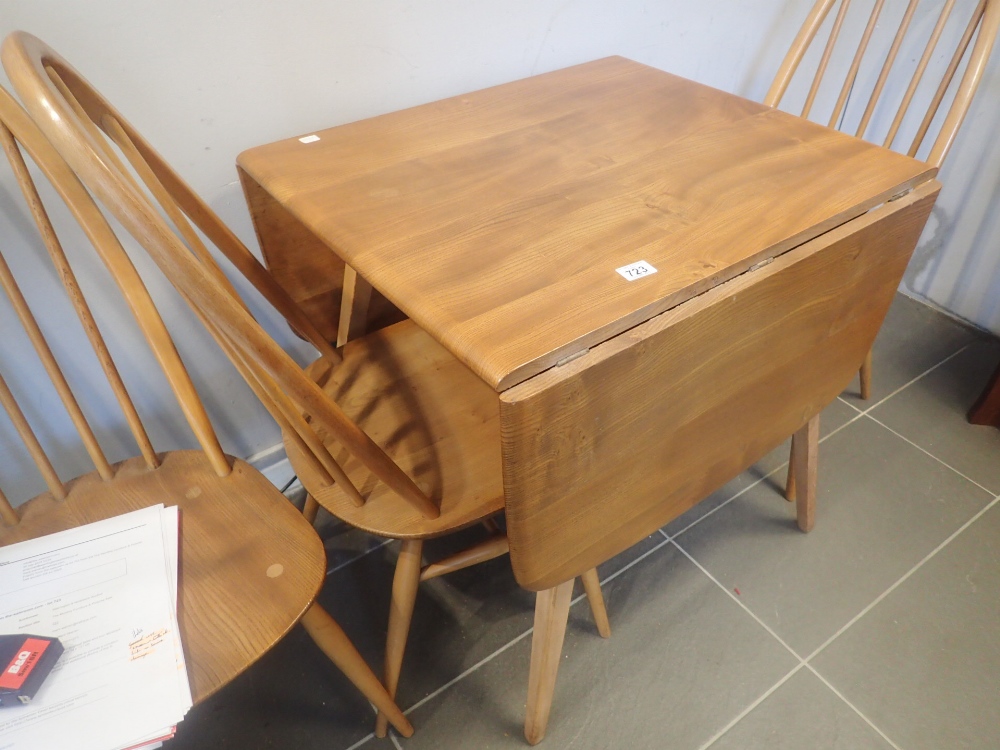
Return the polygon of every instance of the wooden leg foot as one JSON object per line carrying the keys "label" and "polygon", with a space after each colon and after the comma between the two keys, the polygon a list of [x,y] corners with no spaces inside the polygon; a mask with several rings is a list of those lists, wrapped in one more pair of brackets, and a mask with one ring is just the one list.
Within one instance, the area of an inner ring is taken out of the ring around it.
{"label": "wooden leg foot", "polygon": [[872,352],[869,350],[861,367],[859,372],[860,384],[860,394],[862,399],[868,400],[871,395],[872,369]]}
{"label": "wooden leg foot", "polygon": [[797,484],[797,521],[801,531],[808,532],[813,528],[815,521],[815,507],[817,479],[819,429],[819,415],[817,414],[808,421],[795,435],[797,446],[794,452],[795,472]]}
{"label": "wooden leg foot", "polygon": [[609,638],[611,634],[610,625],[602,592],[600,586],[599,577],[596,568],[587,571],[580,576],[583,584],[597,629],[602,638]]}
{"label": "wooden leg foot", "polygon": [[[385,658],[385,686],[390,698],[395,698],[418,586],[420,574],[423,540],[403,540],[394,575]],[[388,722],[387,715],[380,710],[376,719],[375,735],[380,738],[386,736]]]}
{"label": "wooden leg foot", "polygon": [[302,625],[320,648],[362,693],[370,701],[384,714],[398,732],[407,738],[413,734],[413,727],[403,714],[365,661],[336,621],[318,605],[314,604],[306,613],[301,620]]}
{"label": "wooden leg foot", "polygon": [[566,628],[574,581],[572,579],[553,588],[537,593],[534,623],[525,726],[524,733],[529,744],[534,745],[543,739],[546,731]]}

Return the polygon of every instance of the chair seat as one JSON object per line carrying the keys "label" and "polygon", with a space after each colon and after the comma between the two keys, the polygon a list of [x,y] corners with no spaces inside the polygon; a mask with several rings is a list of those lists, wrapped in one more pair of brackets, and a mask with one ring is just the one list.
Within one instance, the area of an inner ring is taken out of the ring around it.
{"label": "chair seat", "polygon": [[[442,510],[439,517],[430,521],[384,484],[339,445],[323,436],[328,448],[366,500],[361,508],[334,483],[313,496],[323,507],[350,524],[374,534],[402,539],[428,538],[468,526],[503,509],[498,394],[411,321],[407,320],[348,343],[341,349],[345,361],[331,368],[327,360],[318,360],[305,371],[391,457]],[[293,441],[285,440],[290,461],[307,487],[320,485],[311,464],[304,460]]]}
{"label": "chair seat", "polygon": [[21,506],[21,523],[14,527],[0,527],[0,546],[93,522],[162,502],[180,508],[179,620],[194,702],[202,701],[254,663],[294,625],[311,604],[325,577],[325,556],[322,543],[309,523],[261,474],[242,461],[233,460],[234,468],[228,477],[218,477],[201,451],[178,451],[161,454],[162,465],[151,471],[140,457],[115,465],[115,478],[106,482],[94,471],[67,483],[67,498],[61,502],[45,492]]}

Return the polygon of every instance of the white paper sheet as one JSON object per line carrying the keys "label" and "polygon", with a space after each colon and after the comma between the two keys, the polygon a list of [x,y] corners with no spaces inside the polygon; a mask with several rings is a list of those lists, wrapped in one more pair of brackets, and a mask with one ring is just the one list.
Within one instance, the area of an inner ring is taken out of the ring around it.
{"label": "white paper sheet", "polygon": [[0,633],[28,633],[59,638],[66,650],[30,705],[0,709],[0,750],[44,750],[71,746],[77,750],[109,750],[151,740],[170,732],[191,705],[176,621],[176,580],[177,524],[176,509],[165,513],[162,505],[0,549]]}

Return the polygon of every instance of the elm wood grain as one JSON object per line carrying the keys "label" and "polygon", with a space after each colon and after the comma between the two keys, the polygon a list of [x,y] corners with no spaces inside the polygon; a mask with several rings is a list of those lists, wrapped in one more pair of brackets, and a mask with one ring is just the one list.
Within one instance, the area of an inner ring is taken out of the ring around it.
{"label": "elm wood grain", "polygon": [[392,488],[379,480],[365,464],[340,446],[334,434],[320,428],[316,431],[365,500],[359,507],[338,483],[323,484],[299,445],[285,444],[293,468],[318,503],[353,526],[377,535],[399,539],[431,538],[470,526],[503,510],[504,503],[500,461],[499,404],[497,394],[411,321],[404,321],[351,342],[341,348],[342,361],[334,367],[325,360],[316,360],[305,373],[321,387],[324,395],[386,452],[387,456],[421,488],[440,511],[436,518],[428,518],[412,505],[401,503]]}
{"label": "elm wood grain", "polygon": [[1000,365],[998,365],[989,382],[970,411],[968,418],[971,423],[981,425],[990,425],[1000,428]]}
{"label": "elm wood grain", "polygon": [[[244,152],[237,161],[244,172],[353,268],[496,390],[506,389],[571,355],[621,332],[831,228],[934,175],[934,169],[806,121],[621,58],[610,58],[316,133],[320,140],[305,145],[294,138]],[[659,272],[634,283],[625,282],[613,269],[639,260],[650,262]]]}
{"label": "elm wood grain", "polygon": [[[93,471],[66,483],[67,497],[59,501],[47,492],[21,504],[19,525],[0,529],[0,545],[6,545],[103,519],[161,502],[180,508],[181,536],[179,567],[178,613],[194,700],[199,703],[233,679],[282,638],[310,606],[324,579],[325,557],[321,541],[292,505],[258,472],[244,462],[232,459],[233,470],[228,477],[219,477],[201,451],[172,451],[160,454],[162,465],[150,470],[139,456],[114,465],[114,477],[108,482]],[[267,571],[277,564],[284,572],[272,578]]]}
{"label": "elm wood grain", "polygon": [[[338,341],[343,292],[343,281],[346,269],[342,260],[290,213],[238,167],[238,172],[265,264],[277,283],[282,286],[328,342]],[[405,316],[375,290],[368,305],[366,324],[360,332],[377,329],[402,320]]]}
{"label": "elm wood grain", "polygon": [[500,411],[505,497],[512,566],[519,584],[530,590],[548,589],[612,557],[682,513],[760,458],[828,404],[847,383],[876,335],[940,186],[933,180],[904,197],[884,205],[591,350],[585,355],[501,393]]}
{"label": "elm wood grain", "polygon": [[[311,526],[261,474],[244,463],[224,455],[207,415],[154,303],[105,218],[76,176],[14,99],[0,87],[0,139],[49,254],[142,455],[108,467],[99,448],[89,451],[99,469],[63,483],[2,378],[2,401],[51,490],[28,501],[14,510],[6,497],[0,498],[0,513],[8,527],[0,531],[0,543],[5,544],[161,502],[180,506],[179,615],[195,701],[203,700],[249,667],[302,617],[318,644],[404,735],[413,730],[346,636],[313,601],[326,573],[322,544]],[[155,453],[44,209],[18,144],[29,154],[69,208],[113,278],[203,450]],[[96,440],[12,275],[4,274],[4,285],[57,390],[61,392],[82,440]]]}
{"label": "elm wood grain", "polygon": [[[925,161],[936,167],[941,167],[964,119],[977,90],[1000,28],[1000,3],[995,0],[980,0],[973,10],[944,70],[906,153],[911,156],[917,156],[933,122],[941,119],[940,128]],[[768,106],[778,106],[828,15],[839,0],[816,0],[784,59],[764,100]],[[895,114],[884,135],[883,145],[891,149],[905,119],[955,5],[953,0],[938,3],[941,9],[899,104],[895,106]],[[890,90],[894,97],[898,87],[886,87],[886,83],[895,65],[900,48],[909,31],[919,0],[910,0],[895,30],[892,40],[855,131],[856,136],[876,140],[879,136],[869,131],[875,109],[883,99],[883,93]],[[884,0],[877,0],[871,8],[865,28],[828,120],[829,127],[836,127],[849,96],[865,96],[866,92],[858,84],[857,75],[883,11]],[[830,31],[801,114],[807,117],[827,71],[827,65],[838,40],[839,32],[850,6],[850,0],[840,0],[840,5]],[[959,85],[955,88],[949,109],[943,119],[935,118],[977,31],[976,42],[968,56]],[[871,358],[869,353],[860,370],[861,397],[868,400],[871,392]],[[907,54],[901,64],[908,65],[910,61]],[[922,30],[914,28],[914,35],[922,35]]]}

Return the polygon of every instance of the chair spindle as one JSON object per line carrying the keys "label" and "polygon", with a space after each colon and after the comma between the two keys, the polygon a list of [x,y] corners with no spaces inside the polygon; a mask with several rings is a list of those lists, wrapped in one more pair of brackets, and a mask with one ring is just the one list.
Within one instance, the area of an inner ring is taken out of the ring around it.
{"label": "chair spindle", "polygon": [[910,0],[892,43],[862,117],[855,135],[863,138],[879,98],[887,80],[918,4],[920,0]]}
{"label": "chair spindle", "polygon": [[4,379],[0,375],[0,405],[4,408],[45,482],[50,492],[56,499],[61,500],[65,499],[66,493],[63,485],[44,450],[38,440]]}
{"label": "chair spindle", "polygon": [[972,16],[944,74],[908,152],[908,156],[915,157],[949,87],[953,79],[959,65],[967,50],[972,38],[982,19],[986,8],[986,0],[980,1]]}
{"label": "chair spindle", "polygon": [[919,84],[954,6],[956,0],[947,0],[941,11],[937,22],[904,95],[903,99],[889,130],[883,145],[888,148],[892,145]]}
{"label": "chair spindle", "polygon": [[830,118],[828,126],[834,127],[852,89],[863,58],[875,28],[882,9],[884,5],[884,0],[877,0],[873,8],[861,40]]}
{"label": "chair spindle", "polygon": [[808,116],[814,102],[838,37],[845,17],[850,4],[850,0],[842,0],[842,2],[832,28],[819,65],[816,72],[801,114],[804,118]]}
{"label": "chair spindle", "polygon": [[0,124],[0,141],[34,219],[37,228],[77,315],[141,452],[149,468],[155,468],[160,464],[147,433],[108,349],[51,223],[13,135],[4,125]]}

